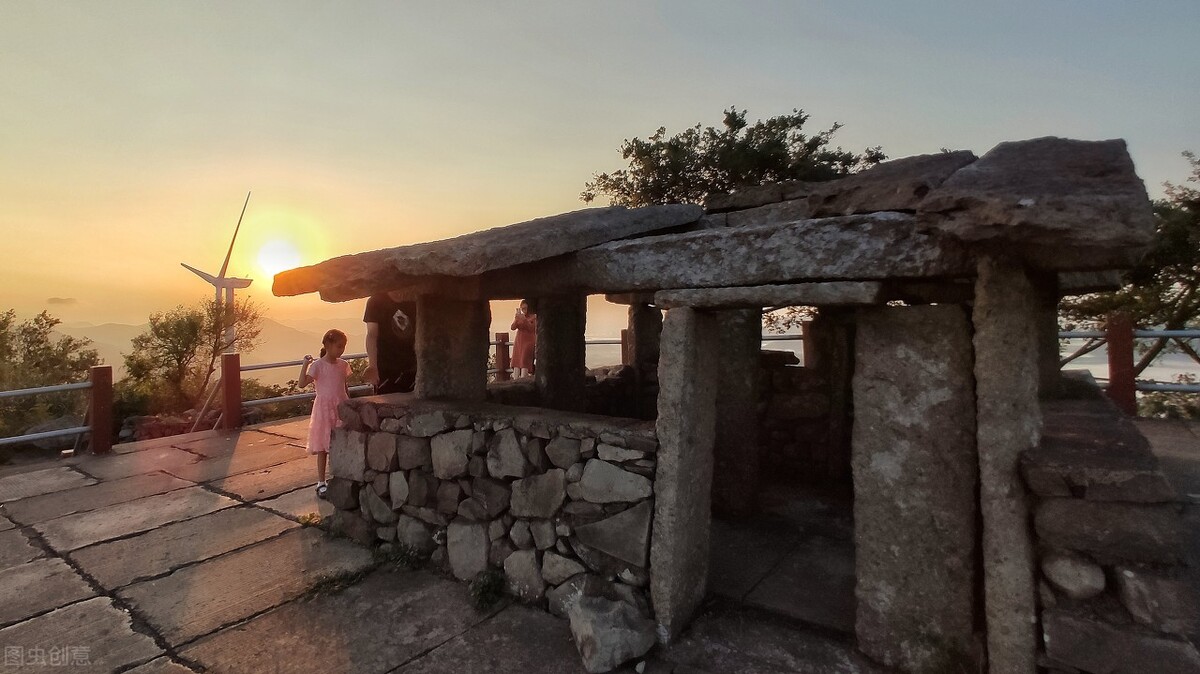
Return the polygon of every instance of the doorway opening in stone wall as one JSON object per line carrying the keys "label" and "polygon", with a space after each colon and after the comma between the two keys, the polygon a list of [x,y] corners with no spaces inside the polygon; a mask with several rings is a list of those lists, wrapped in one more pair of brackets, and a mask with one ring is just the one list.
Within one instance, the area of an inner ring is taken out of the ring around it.
{"label": "doorway opening in stone wall", "polygon": [[[855,567],[853,525],[853,488],[850,470],[850,430],[852,425],[850,383],[853,370],[853,324],[846,310],[812,308],[804,313],[805,348],[798,342],[764,341],[760,345],[755,396],[758,435],[748,447],[718,431],[715,468],[709,592],[720,601],[768,612],[821,630],[853,635],[855,616]],[[721,481],[730,476],[752,485],[742,485],[742,495],[734,494]],[[757,468],[748,472],[735,465],[756,450]],[[728,386],[731,373],[722,373],[722,386]],[[747,487],[753,497],[747,505]]]}

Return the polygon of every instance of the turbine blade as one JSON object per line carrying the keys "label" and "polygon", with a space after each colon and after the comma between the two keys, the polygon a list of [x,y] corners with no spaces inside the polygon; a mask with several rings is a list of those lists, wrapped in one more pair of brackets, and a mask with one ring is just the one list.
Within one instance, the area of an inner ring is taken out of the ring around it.
{"label": "turbine blade", "polygon": [[251,193],[249,191],[240,215],[225,259],[219,274],[219,278],[224,278],[227,270],[231,255],[236,239]]}
{"label": "turbine blade", "polygon": [[218,284],[218,279],[211,275],[201,271],[185,263],[181,263],[182,266],[199,276],[206,281],[215,286]]}

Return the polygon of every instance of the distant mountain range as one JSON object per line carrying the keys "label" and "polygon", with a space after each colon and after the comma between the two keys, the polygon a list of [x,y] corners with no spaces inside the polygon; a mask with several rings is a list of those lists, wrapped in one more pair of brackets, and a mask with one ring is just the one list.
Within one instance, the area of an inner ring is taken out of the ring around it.
{"label": "distant mountain range", "polygon": [[[317,355],[321,347],[321,339],[326,329],[319,326],[330,324],[328,320],[314,319],[301,321],[304,325],[315,329],[298,329],[264,317],[258,348],[242,355],[243,365],[298,360],[306,354]],[[148,329],[148,323],[137,325],[110,323],[95,325],[84,323],[72,323],[58,326],[58,332],[72,337],[89,339],[105,364],[113,366],[115,379],[124,376],[124,356],[132,351],[132,339]],[[346,332],[349,338],[348,353],[360,353],[364,351],[365,327],[361,322],[352,323],[344,321],[335,326]],[[298,368],[290,367],[256,372],[254,377],[267,384],[282,383],[296,377]]]}

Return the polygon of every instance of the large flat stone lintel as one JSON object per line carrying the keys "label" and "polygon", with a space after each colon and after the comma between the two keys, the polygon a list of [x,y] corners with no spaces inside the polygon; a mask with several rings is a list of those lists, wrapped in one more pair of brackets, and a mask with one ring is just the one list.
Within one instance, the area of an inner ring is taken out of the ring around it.
{"label": "large flat stone lintel", "polygon": [[662,308],[687,307],[714,309],[755,308],[786,306],[814,306],[871,305],[883,303],[882,283],[866,281],[828,282],[696,289],[664,290],[655,294],[653,304]]}

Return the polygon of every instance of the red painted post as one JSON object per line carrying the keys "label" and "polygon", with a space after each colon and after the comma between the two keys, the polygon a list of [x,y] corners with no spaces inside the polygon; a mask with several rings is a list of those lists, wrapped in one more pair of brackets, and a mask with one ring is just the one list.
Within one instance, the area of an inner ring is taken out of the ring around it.
{"label": "red painted post", "polygon": [[629,329],[622,329],[620,334],[621,360],[622,365],[633,365],[628,332],[629,334]]}
{"label": "red painted post", "polygon": [[93,454],[104,454],[111,451],[113,434],[113,386],[111,366],[95,366],[90,368],[89,379],[91,384],[88,416],[90,420],[90,446]]}
{"label": "red painted post", "polygon": [[228,430],[240,428],[242,416],[242,406],[240,384],[240,355],[236,353],[222,354],[221,366],[222,370],[222,399],[223,403],[222,428]]}
{"label": "red painted post", "polygon": [[1133,322],[1127,314],[1113,313],[1108,316],[1105,326],[1109,368],[1109,382],[1106,394],[1121,410],[1131,415],[1136,415],[1136,386],[1134,368],[1133,335]]}
{"label": "red painted post", "polygon": [[808,368],[816,366],[816,350],[811,331],[812,320],[801,322],[802,366]]}
{"label": "red painted post", "polygon": [[497,370],[495,380],[498,381],[509,381],[511,378],[509,371],[511,364],[509,340],[509,334],[506,332],[495,333],[496,348],[495,361]]}

